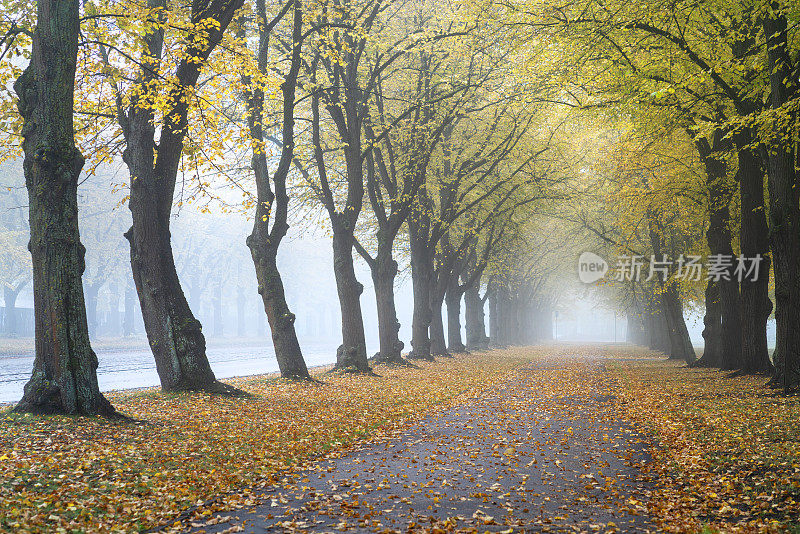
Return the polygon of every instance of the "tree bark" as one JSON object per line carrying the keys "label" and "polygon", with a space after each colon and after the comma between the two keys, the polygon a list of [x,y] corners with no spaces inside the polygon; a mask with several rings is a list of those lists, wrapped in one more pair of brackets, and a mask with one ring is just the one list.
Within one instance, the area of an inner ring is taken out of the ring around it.
{"label": "tree bark", "polygon": [[[295,325],[295,316],[290,310],[285,297],[285,290],[277,264],[279,247],[289,228],[287,220],[289,198],[286,188],[286,182],[294,152],[294,107],[297,79],[300,67],[300,52],[302,28],[302,3],[297,0],[290,6],[292,15],[292,37],[291,66],[281,86],[283,101],[281,154],[278,166],[272,178],[274,190],[270,184],[267,156],[265,150],[254,151],[251,162],[256,183],[257,201],[252,233],[246,241],[251,253],[258,283],[258,292],[261,296],[270,329],[277,361],[282,377],[295,380],[311,380],[297,337]],[[248,128],[253,141],[263,144],[265,139],[263,128],[264,93],[262,88],[256,87],[245,94],[248,110]],[[269,68],[268,48],[270,32],[282,15],[268,22],[264,0],[257,0],[256,8],[259,19],[259,40],[257,62],[259,70],[265,74]],[[244,75],[245,86],[249,88],[251,79],[249,75]],[[264,317],[260,316],[259,331]]]}
{"label": "tree bark", "polygon": [[[723,368],[740,370],[745,373],[755,373],[766,374],[772,372],[772,364],[769,357],[766,333],[766,326],[773,307],[769,295],[770,262],[769,251],[769,234],[765,214],[764,191],[764,174],[759,157],[749,148],[745,148],[754,140],[748,131],[743,140],[741,133],[737,138],[739,165],[737,176],[740,185],[741,213],[740,249],[743,257],[747,259],[761,257],[758,278],[754,280],[749,276],[743,277],[741,283],[741,320],[729,329],[725,326],[726,319],[723,307],[723,326],[726,343],[725,348],[726,353],[734,355],[725,357]],[[731,282],[726,282],[723,288],[722,300],[725,307],[725,286],[739,283],[737,278],[733,276]],[[741,342],[741,348],[731,346]]]}
{"label": "tree bark", "polygon": [[462,340],[461,331],[461,297],[463,293],[457,283],[451,283],[445,296],[448,321],[447,336],[448,334],[448,350],[452,353],[464,353],[466,348]]}
{"label": "tree bark", "polygon": [[423,220],[424,214],[414,213],[408,221],[411,257],[413,296],[412,336],[411,344],[412,350],[408,357],[414,359],[433,360],[429,335],[429,329],[432,319],[432,311],[430,305],[430,294],[432,289],[433,259],[427,246],[427,223]]}
{"label": "tree bark", "polygon": [[497,289],[493,288],[489,295],[489,347],[496,348],[501,348],[500,334],[499,299]]}
{"label": "tree bark", "polygon": [[366,353],[366,346],[360,297],[363,291],[363,285],[359,283],[355,274],[353,256],[353,239],[352,230],[339,228],[335,224],[333,239],[333,255],[335,276],[342,320],[342,343],[337,350],[337,368],[362,372],[369,372],[370,370]]}
{"label": "tree bark", "polygon": [[[728,369],[739,368],[742,356],[742,314],[739,284],[732,265],[728,270],[727,275],[706,288],[706,313],[704,334],[705,348],[703,356],[695,365],[707,367],[718,367]],[[696,142],[698,150],[704,163],[710,215],[706,237],[710,254],[734,258],[733,254],[729,204],[732,194],[726,184],[728,168],[723,152],[730,147],[730,142],[724,138],[724,131],[718,130],[713,133],[711,143],[703,139]],[[743,218],[741,224],[744,235],[746,222]],[[740,157],[740,175],[742,170]],[[742,198],[746,197],[743,189]]]}
{"label": "tree bark", "polygon": [[[792,137],[776,125],[774,134],[778,140],[767,147],[770,226],[770,245],[773,257],[775,273],[775,313],[777,341],[773,357],[777,382],[787,393],[800,390],[800,289],[800,221],[800,209],[798,205],[798,183],[795,168],[795,155],[789,141]],[[780,108],[791,99],[797,98],[798,87],[792,72],[792,62],[788,50],[787,18],[782,14],[780,3],[774,0],[769,5],[769,13],[764,15],[763,22],[770,77],[770,105],[772,109]]]}
{"label": "tree bark", "polygon": [[[241,392],[216,380],[206,356],[206,344],[200,323],[191,312],[178,278],[171,245],[170,216],[177,175],[187,131],[190,99],[186,92],[196,85],[203,65],[217,45],[243,0],[205,0],[192,3],[191,20],[196,23],[210,18],[220,23],[212,27],[199,24],[188,42],[185,57],[177,66],[175,72],[176,83],[169,86],[171,107],[164,112],[157,144],[155,111],[144,103],[159,78],[158,71],[163,53],[164,29],[158,26],[145,36],[141,71],[137,80],[141,95],[125,110],[119,109],[120,122],[127,144],[122,156],[132,176],[129,202],[133,223],[125,235],[130,244],[132,269],[146,331],[163,391],[202,390],[212,393],[237,394]],[[165,0],[148,0],[148,8],[164,10],[167,6]]]}
{"label": "tree bark", "polygon": [[464,295],[465,307],[466,349],[470,351],[483,350],[488,347],[488,339],[486,335],[485,325],[484,302],[481,300],[477,284],[474,284],[467,288]]}
{"label": "tree bark", "polygon": [[711,367],[718,368],[722,366],[723,359],[722,316],[722,307],[720,297],[720,281],[708,280],[705,291],[705,303],[704,326],[702,334],[705,342],[703,355],[693,365],[697,367]]}
{"label": "tree bark", "polygon": [[75,145],[73,122],[73,97],[79,35],[79,2],[75,0],[38,0],[37,5],[37,25],[34,32],[30,64],[13,86],[19,98],[18,107],[23,120],[24,171],[29,198],[30,250],[32,257],[35,318],[35,357],[32,377],[25,386],[23,398],[14,408],[17,412],[83,414],[114,416],[117,412],[99,390],[96,373],[98,362],[89,340],[82,283],[85,250],[80,241],[78,225],[77,186],[84,159]]}
{"label": "tree bark", "polygon": [[402,356],[403,343],[399,338],[400,323],[397,318],[394,291],[394,284],[398,266],[391,256],[391,249],[388,254],[379,250],[374,264],[371,268],[371,273],[375,290],[379,337],[379,352],[374,359],[381,363],[402,364],[406,363]]}
{"label": "tree bark", "polygon": [[431,295],[431,323],[429,328],[430,346],[431,356],[449,357],[451,356],[447,350],[442,313],[443,309],[443,298],[433,292]]}

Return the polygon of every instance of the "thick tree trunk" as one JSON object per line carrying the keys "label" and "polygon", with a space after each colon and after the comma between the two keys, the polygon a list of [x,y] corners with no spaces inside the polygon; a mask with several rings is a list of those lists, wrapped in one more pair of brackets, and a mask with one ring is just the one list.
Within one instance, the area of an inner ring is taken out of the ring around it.
{"label": "thick tree trunk", "polygon": [[463,293],[458,286],[458,284],[451,283],[446,295],[446,303],[448,322],[447,334],[448,336],[448,350],[452,353],[462,353],[467,350],[462,340],[461,329],[461,296]]}
{"label": "thick tree trunk", "polygon": [[373,281],[376,299],[379,339],[379,350],[374,359],[380,363],[402,364],[407,363],[402,357],[403,342],[399,338],[400,324],[397,317],[394,294],[394,283],[397,272],[397,264],[391,256],[391,250],[387,251],[379,250],[375,263],[371,268],[371,273]]}
{"label": "thick tree trunk", "polygon": [[408,357],[414,359],[432,360],[431,349],[431,342],[429,336],[429,329],[432,319],[432,313],[430,305],[430,295],[432,288],[433,258],[428,249],[426,239],[422,236],[417,224],[413,220],[409,220],[411,260],[412,274],[413,299],[412,336],[411,344],[412,350]]}
{"label": "thick tree trunk", "polygon": [[258,291],[261,296],[268,321],[276,357],[282,377],[292,379],[309,380],[310,376],[298,341],[294,324],[295,316],[290,310],[286,301],[284,288],[281,276],[277,266],[277,254],[273,254],[264,246],[266,242],[260,238],[257,229],[259,225],[257,216],[254,230],[247,242],[250,249],[254,264],[258,283]]}
{"label": "thick tree trunk", "polygon": [[662,303],[667,324],[670,346],[669,358],[684,360],[688,364],[693,364],[696,358],[695,352],[691,342],[683,314],[682,305],[677,290],[672,283],[665,290],[662,296]]}
{"label": "thick tree trunk", "polygon": [[333,238],[333,249],[334,269],[342,320],[342,343],[337,350],[336,369],[346,369],[361,372],[370,372],[366,351],[366,346],[360,298],[363,291],[363,286],[356,278],[353,259],[353,236],[348,230],[335,228]]}
{"label": "thick tree trunk", "polygon": [[467,288],[464,295],[465,304],[466,340],[467,342],[466,349],[470,351],[483,350],[488,347],[488,339],[486,335],[485,324],[484,303],[481,299],[479,293],[479,289],[477,284]]}
{"label": "thick tree trunk", "polygon": [[130,242],[132,270],[148,340],[155,359],[157,370],[163,391],[202,390],[221,393],[228,392],[227,387],[216,381],[206,356],[206,345],[200,322],[192,314],[179,282],[172,252],[168,222],[152,215],[156,210],[157,200],[145,186],[145,180],[133,180],[129,205],[133,216],[133,226],[125,235]]}
{"label": "thick tree trunk", "polygon": [[431,323],[429,329],[431,356],[436,356],[447,357],[451,356],[447,350],[442,314],[443,302],[444,298],[437,294],[431,294]]}
{"label": "thick tree trunk", "polygon": [[[769,253],[769,234],[765,215],[764,194],[764,175],[759,157],[749,148],[740,148],[738,152],[739,166],[737,176],[740,184],[741,200],[741,223],[740,242],[741,254],[747,260],[757,257],[761,258],[758,276],[754,281],[751,275],[743,277],[741,281],[741,321],[727,329],[725,313],[726,300],[725,287],[738,283],[738,277],[733,276],[731,282],[726,282],[722,289],[723,313],[723,324],[726,354],[723,369],[738,369],[746,373],[772,373],[772,367],[767,346],[766,327],[768,319],[772,311],[772,303],[769,297],[770,262]],[[752,142],[752,136],[747,134],[746,139],[737,139],[737,144],[748,144]],[[739,351],[732,353],[740,359],[730,357],[731,351]],[[734,328],[739,332],[734,334]]]}
{"label": "thick tree trunk", "polygon": [[79,33],[79,2],[75,0],[38,0],[37,5],[37,25],[34,33],[30,64],[13,86],[19,97],[18,106],[23,119],[24,170],[29,198],[30,248],[32,257],[35,318],[35,357],[32,377],[25,386],[23,398],[15,407],[17,412],[86,414],[112,416],[117,412],[99,391],[96,373],[98,362],[89,340],[82,283],[85,250],[80,241],[78,223],[77,186],[84,159],[75,145],[73,125],[73,95]]}
{"label": "thick tree trunk", "polygon": [[722,366],[723,357],[722,320],[722,309],[720,297],[720,281],[708,280],[705,291],[705,303],[704,326],[702,334],[705,342],[702,357],[695,362],[693,366],[700,367],[714,367],[718,368]]}
{"label": "thick tree trunk", "polygon": [[[183,151],[191,99],[187,94],[195,87],[205,61],[220,41],[234,14],[242,4],[242,0],[222,0],[213,2],[193,2],[191,16],[194,21],[213,19],[218,23],[212,26],[198,24],[192,31],[191,42],[175,70],[176,83],[168,84],[169,104],[163,117],[157,118],[155,111],[148,104],[149,93],[158,89],[158,70],[164,49],[164,29],[158,27],[143,35],[142,68],[137,79],[138,91],[126,110],[119,109],[120,123],[127,145],[122,157],[131,174],[129,207],[134,224],[125,235],[130,244],[132,270],[147,335],[155,360],[162,387],[164,391],[203,390],[211,393],[238,394],[242,392],[216,381],[206,356],[206,346],[200,323],[191,312],[178,278],[171,245],[170,216],[177,176]],[[148,6],[163,14],[167,6],[166,0],[148,0]]]}
{"label": "thick tree trunk", "polygon": [[507,287],[500,285],[493,294],[490,300],[490,334],[491,338],[490,343],[493,347],[500,348],[504,348],[508,345],[509,311],[510,300]]}
{"label": "thick tree trunk", "polygon": [[[695,364],[706,367],[736,368],[740,365],[742,354],[742,313],[738,280],[731,265],[726,276],[708,286],[706,292],[706,316],[704,334],[706,348],[703,357]],[[697,142],[705,166],[710,218],[706,237],[710,255],[721,255],[733,259],[733,254],[729,205],[732,195],[726,183],[728,172],[728,165],[721,152],[731,144],[723,138],[723,132],[718,130],[713,135],[712,143]],[[745,219],[742,219],[742,231],[744,236]],[[742,171],[740,160],[740,176]]]}
{"label": "thick tree trunk", "polygon": [[[798,204],[799,186],[795,169],[795,156],[789,133],[776,125],[775,137],[777,141],[768,147],[768,174],[770,229],[770,240],[775,272],[775,311],[777,340],[773,358],[777,382],[787,392],[800,391],[800,286],[800,208]],[[770,13],[764,16],[764,32],[767,38],[767,50],[770,79],[770,104],[773,109],[780,108],[791,99],[797,98],[797,80],[792,74],[792,60],[788,51],[788,39],[787,20],[782,13],[780,3],[774,0],[770,4]]]}

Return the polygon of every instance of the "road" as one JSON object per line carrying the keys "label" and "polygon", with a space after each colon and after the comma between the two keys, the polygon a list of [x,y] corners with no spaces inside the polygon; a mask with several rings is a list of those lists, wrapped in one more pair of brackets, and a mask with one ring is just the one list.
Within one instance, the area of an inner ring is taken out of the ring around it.
{"label": "road", "polygon": [[[159,382],[152,354],[147,350],[98,350],[98,381],[102,391],[157,386]],[[267,373],[278,371],[273,348],[267,345],[235,345],[227,346],[214,344],[208,348],[207,353],[213,371],[218,379]],[[8,356],[0,356],[0,403],[15,402],[21,398],[24,386],[31,374],[34,360],[32,355]],[[336,345],[309,345],[303,348],[307,366],[315,366],[335,363]]]}

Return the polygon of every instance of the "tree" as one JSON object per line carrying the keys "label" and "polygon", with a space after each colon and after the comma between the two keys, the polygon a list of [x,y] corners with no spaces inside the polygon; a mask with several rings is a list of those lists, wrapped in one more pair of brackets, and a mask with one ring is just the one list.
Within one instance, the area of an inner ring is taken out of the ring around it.
{"label": "tree", "polygon": [[[264,0],[256,0],[256,16],[258,27],[258,46],[256,70],[261,81],[256,81],[252,75],[245,75],[243,80],[244,96],[247,106],[249,132],[253,142],[252,168],[256,183],[256,206],[252,234],[247,238],[258,281],[258,291],[262,298],[272,335],[276,356],[282,376],[286,378],[311,380],[301,351],[294,326],[295,318],[287,304],[283,282],[276,262],[279,246],[289,227],[287,221],[289,200],[286,183],[294,156],[295,95],[301,63],[301,49],[303,42],[303,10],[300,0],[289,0],[274,19],[268,20]],[[290,66],[281,83],[282,102],[280,156],[278,166],[272,176],[273,189],[271,185],[266,150],[266,138],[264,129],[265,95],[263,80],[269,69],[269,40],[272,29],[287,13],[291,21],[291,32],[289,46]]]}
{"label": "tree", "polygon": [[19,412],[84,414],[114,416],[117,412],[99,390],[96,373],[98,362],[90,344],[81,279],[84,268],[84,249],[80,242],[78,223],[77,187],[84,159],[75,144],[73,124],[73,100],[79,33],[79,0],[38,0],[37,5],[37,23],[34,31],[30,63],[13,87],[19,97],[18,105],[24,124],[22,131],[26,185],[28,190],[31,239],[29,247],[32,256],[34,301],[36,320],[36,354],[32,377],[26,385],[23,397],[14,409]]}
{"label": "tree", "polygon": [[[200,323],[191,312],[179,282],[170,241],[170,217],[178,171],[182,156],[192,95],[203,66],[220,41],[243,0],[209,0],[192,2],[184,50],[172,76],[162,71],[168,5],[164,0],[148,0],[150,23],[142,37],[141,68],[126,107],[122,95],[117,96],[117,113],[126,144],[122,157],[131,174],[129,207],[134,221],[126,234],[130,244],[132,269],[147,334],[155,359],[162,387],[165,391],[202,390],[216,393],[235,394],[239,391],[216,381],[205,353],[205,340]],[[160,90],[162,78],[170,81]],[[164,99],[156,93],[165,90]]]}

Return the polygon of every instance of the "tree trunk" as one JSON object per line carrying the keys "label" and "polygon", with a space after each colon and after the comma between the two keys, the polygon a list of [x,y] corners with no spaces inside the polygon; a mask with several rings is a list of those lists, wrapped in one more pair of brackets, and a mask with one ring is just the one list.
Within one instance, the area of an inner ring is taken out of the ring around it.
{"label": "tree trunk", "polygon": [[664,310],[668,331],[670,346],[669,359],[681,359],[691,365],[695,361],[696,357],[683,316],[682,304],[674,283],[670,283],[667,287],[662,295],[662,305]]}
{"label": "tree trunk", "polygon": [[[164,44],[164,29],[155,27],[143,36],[142,67],[136,80],[138,89],[126,110],[119,109],[120,125],[127,144],[122,156],[131,174],[129,205],[132,216],[132,226],[125,235],[130,244],[132,270],[148,340],[156,362],[163,391],[202,390],[212,393],[237,394],[242,392],[216,381],[207,359],[205,339],[200,323],[191,312],[177,275],[171,243],[170,218],[176,182],[184,147],[191,99],[188,94],[197,84],[203,65],[220,41],[234,14],[242,6],[242,0],[223,0],[212,2],[192,2],[191,7],[191,20],[212,19],[218,23],[211,26],[199,24],[193,27],[186,55],[175,68],[175,82],[166,87],[170,104],[159,118],[148,103],[149,93],[158,89],[157,69],[161,66]],[[166,0],[148,0],[148,6],[161,18],[167,6]]]}
{"label": "tree trunk", "polygon": [[648,309],[647,314],[648,319],[647,321],[649,336],[649,343],[648,345],[650,349],[664,353],[665,355],[669,355],[671,349],[670,344],[667,324],[663,307],[659,302],[656,308]]}
{"label": "tree trunk", "polygon": [[96,373],[98,362],[89,340],[82,283],[85,250],[80,241],[78,223],[77,186],[84,159],[75,145],[73,123],[73,96],[79,34],[79,2],[75,0],[38,0],[37,5],[37,25],[34,32],[30,64],[14,85],[23,124],[24,171],[29,198],[30,250],[32,255],[35,320],[35,357],[32,376],[25,386],[23,398],[14,408],[17,412],[84,414],[112,416],[117,412],[99,390]]}
{"label": "tree trunk", "polygon": [[498,291],[496,290],[492,290],[489,295],[489,346],[493,348],[497,348],[501,347],[500,332],[499,302]]}
{"label": "tree trunk", "polygon": [[282,377],[292,379],[309,380],[310,376],[298,341],[294,324],[295,316],[290,310],[286,301],[284,288],[281,276],[277,266],[277,248],[274,255],[265,246],[266,242],[260,238],[256,229],[259,225],[260,218],[256,216],[255,229],[247,241],[254,263],[258,284],[258,291],[261,296],[268,321],[276,357]]}
{"label": "tree trunk", "polygon": [[725,287],[739,283],[735,276],[723,286],[723,324],[726,353],[738,356],[738,361],[726,355],[724,369],[738,369],[746,373],[772,373],[772,368],[767,345],[766,326],[773,307],[769,295],[770,262],[769,253],[769,234],[765,215],[764,194],[764,176],[759,157],[749,148],[742,147],[752,142],[752,136],[747,134],[745,139],[737,139],[737,143],[743,146],[738,150],[739,164],[737,175],[740,184],[741,198],[741,223],[740,242],[741,254],[746,259],[761,257],[758,278],[754,280],[749,275],[741,279],[741,320],[727,329],[725,313],[726,302]]}
{"label": "tree trunk", "polygon": [[[800,390],[800,287],[800,209],[798,205],[798,186],[795,168],[795,154],[789,140],[793,138],[788,132],[781,131],[779,123],[774,133],[777,140],[768,147],[768,178],[770,225],[770,240],[775,272],[775,311],[777,340],[773,358],[777,382],[787,393]],[[787,21],[781,10],[779,2],[772,0],[770,4],[770,12],[763,20],[770,77],[770,104],[773,109],[778,109],[797,95],[796,79],[792,74],[792,62],[789,53]]]}
{"label": "tree trunk", "polygon": [[379,250],[374,265],[371,265],[371,273],[373,281],[376,299],[379,339],[379,351],[375,357],[376,362],[385,363],[402,364],[407,363],[402,357],[403,342],[399,338],[400,324],[397,317],[394,293],[394,283],[397,272],[397,264],[391,256],[391,248],[389,251]]}
{"label": "tree trunk", "polygon": [[448,350],[452,353],[462,353],[467,350],[462,340],[460,318],[461,320],[461,296],[463,292],[459,288],[457,283],[451,283],[446,295],[446,303],[448,322],[447,334],[448,336]]}
{"label": "tree trunk", "polygon": [[705,342],[702,357],[695,362],[694,366],[699,367],[713,367],[718,368],[722,366],[723,356],[722,319],[722,307],[720,299],[720,281],[708,280],[705,291],[705,303],[704,326],[702,334]]}
{"label": "tree trunk", "polygon": [[431,323],[429,328],[430,332],[430,350],[432,356],[436,356],[447,357],[451,356],[447,350],[442,314],[443,301],[444,299],[437,294],[431,294]]}
{"label": "tree trunk", "polygon": [[359,372],[370,372],[366,351],[366,346],[360,298],[363,291],[363,286],[356,278],[353,259],[353,235],[346,229],[335,229],[333,237],[333,253],[335,277],[340,305],[342,324],[342,343],[337,350],[337,359],[336,368],[352,370]]}
{"label": "tree trunk", "polygon": [[[703,357],[695,364],[706,367],[736,368],[740,365],[742,354],[742,314],[739,284],[732,265],[727,272],[727,281],[724,276],[706,289],[706,317],[704,334],[706,348]],[[716,130],[711,143],[698,141],[698,149],[704,162],[710,214],[709,225],[706,236],[710,254],[733,258],[730,212],[729,205],[732,195],[726,183],[728,172],[728,165],[721,152],[730,147],[730,142],[723,138],[724,131]],[[741,221],[743,237],[745,233],[746,220]],[[739,176],[743,171],[742,165],[743,161],[740,157]],[[741,197],[745,198],[744,188]]]}
{"label": "tree trunk", "polygon": [[[251,161],[257,188],[257,201],[253,230],[247,241],[254,264],[258,283],[258,291],[261,296],[271,331],[276,358],[283,378],[306,380],[311,379],[298,342],[295,326],[295,316],[289,309],[281,276],[277,266],[277,257],[280,244],[288,229],[287,215],[289,199],[286,189],[286,179],[293,156],[294,142],[294,110],[296,83],[300,67],[300,53],[302,25],[302,4],[297,0],[292,5],[292,39],[291,66],[281,86],[283,105],[282,143],[279,164],[273,176],[274,192],[270,182],[266,152],[254,150]],[[263,128],[264,92],[257,84],[251,84],[250,73],[243,75],[243,86],[255,85],[255,89],[247,89],[245,93],[248,106],[248,126],[252,140],[262,144],[265,140]],[[257,61],[259,71],[265,75],[269,67],[268,44],[270,31],[267,26],[267,12],[264,0],[257,0],[256,11],[259,18],[259,39]],[[259,315],[259,332],[263,332],[263,316]]]}
{"label": "tree trunk", "polygon": [[178,391],[201,390],[222,393],[227,392],[226,387],[216,381],[206,356],[206,345],[200,322],[193,316],[180,285],[175,267],[169,233],[168,222],[150,215],[157,212],[153,205],[159,203],[144,186],[144,180],[138,179],[133,181],[129,205],[133,216],[133,226],[125,235],[130,242],[132,270],[148,340],[155,359],[157,370],[163,391]]}
{"label": "tree trunk", "polygon": [[487,338],[485,328],[484,302],[480,298],[478,285],[476,284],[467,288],[464,295],[465,304],[466,340],[467,342],[466,349],[470,351],[479,350],[484,350],[487,346]]}
{"label": "tree trunk", "polygon": [[432,319],[432,313],[430,305],[430,295],[432,288],[433,258],[428,249],[426,237],[413,219],[416,215],[412,215],[412,219],[408,221],[410,239],[413,297],[412,338],[411,342],[412,350],[408,357],[415,359],[433,360],[431,353],[431,342],[429,336],[429,329]]}
{"label": "tree trunk", "polygon": [[491,345],[496,348],[505,348],[508,344],[508,333],[509,321],[508,317],[509,311],[509,301],[508,288],[502,285],[500,285],[493,294],[490,300],[490,327]]}

